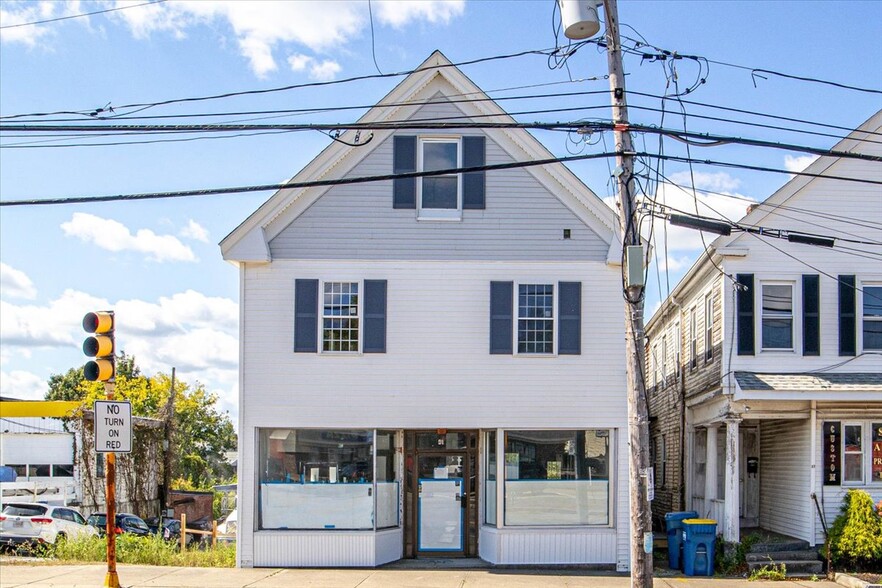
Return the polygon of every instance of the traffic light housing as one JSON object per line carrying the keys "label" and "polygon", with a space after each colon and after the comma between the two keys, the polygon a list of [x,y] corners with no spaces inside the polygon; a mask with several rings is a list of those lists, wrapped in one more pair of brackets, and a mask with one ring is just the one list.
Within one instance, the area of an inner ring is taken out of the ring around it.
{"label": "traffic light housing", "polygon": [[114,313],[113,311],[88,312],[83,319],[83,327],[86,332],[94,334],[86,338],[83,344],[83,350],[86,355],[95,358],[84,365],[84,378],[89,381],[97,381],[110,382],[114,381],[115,371]]}

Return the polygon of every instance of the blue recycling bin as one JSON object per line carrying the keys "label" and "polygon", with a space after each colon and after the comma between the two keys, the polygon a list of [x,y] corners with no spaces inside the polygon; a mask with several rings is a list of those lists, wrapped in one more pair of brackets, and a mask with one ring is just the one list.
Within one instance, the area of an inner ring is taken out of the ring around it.
{"label": "blue recycling bin", "polygon": [[682,521],[686,519],[693,519],[698,517],[697,511],[681,511],[666,513],[665,518],[668,546],[669,569],[682,569],[682,560],[681,556],[682,546]]}
{"label": "blue recycling bin", "polygon": [[713,576],[714,564],[716,529],[717,524],[715,520],[694,518],[683,520],[683,572],[689,576]]}

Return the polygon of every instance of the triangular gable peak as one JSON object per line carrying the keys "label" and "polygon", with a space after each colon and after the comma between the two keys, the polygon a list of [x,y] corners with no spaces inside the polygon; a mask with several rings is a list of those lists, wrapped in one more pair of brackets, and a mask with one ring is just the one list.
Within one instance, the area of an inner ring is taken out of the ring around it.
{"label": "triangular gable peak", "polygon": [[[411,120],[427,102],[437,103],[446,98],[465,116],[488,122],[514,122],[511,117],[437,50],[418,68],[359,119],[359,123]],[[268,262],[272,258],[269,243],[332,187],[280,189],[220,243],[224,259],[233,262]],[[523,168],[539,183],[606,243],[610,250],[609,258],[618,262],[616,215],[563,164]],[[362,147],[353,148],[338,142],[331,143],[292,179],[291,183],[345,177],[393,134],[393,130],[374,130],[372,143]],[[552,154],[528,132],[522,129],[484,129],[485,134],[515,160],[522,161],[551,158]],[[343,141],[354,142],[355,131],[348,131],[340,137]]]}

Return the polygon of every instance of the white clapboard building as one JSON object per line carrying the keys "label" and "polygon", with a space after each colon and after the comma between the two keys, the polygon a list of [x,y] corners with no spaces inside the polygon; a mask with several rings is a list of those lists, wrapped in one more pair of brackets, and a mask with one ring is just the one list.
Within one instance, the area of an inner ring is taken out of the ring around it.
{"label": "white clapboard building", "polygon": [[[496,564],[581,564],[628,569],[629,557],[625,364],[620,241],[614,212],[562,164],[279,190],[221,242],[222,256],[240,269],[239,566],[374,566],[402,558],[477,557]],[[334,141],[291,180],[296,183],[533,161],[553,156],[523,128],[374,129],[372,142],[355,148]],[[511,118],[438,51],[361,118],[364,123],[407,121],[513,122]]]}

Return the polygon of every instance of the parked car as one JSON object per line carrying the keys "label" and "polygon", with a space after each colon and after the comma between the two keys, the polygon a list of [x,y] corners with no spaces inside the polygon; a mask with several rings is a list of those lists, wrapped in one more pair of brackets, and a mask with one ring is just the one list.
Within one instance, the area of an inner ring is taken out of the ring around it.
{"label": "parked car", "polygon": [[13,546],[24,544],[54,544],[60,539],[96,535],[97,531],[89,525],[80,513],[73,508],[33,503],[23,503],[13,502],[5,505],[0,513],[0,545]]}
{"label": "parked car", "polygon": [[[146,522],[136,515],[129,513],[117,513],[115,516],[115,532],[118,534],[127,533],[139,536],[146,536],[151,533],[150,529]],[[87,523],[97,529],[98,533],[102,536],[106,533],[106,524],[107,518],[105,512],[96,512],[89,517]]]}
{"label": "parked car", "polygon": [[[163,526],[161,530],[159,527],[159,517],[152,517],[146,520],[146,521],[152,533],[161,533],[164,539],[169,541],[176,542],[180,541],[181,528],[180,521],[176,519],[171,519],[167,518],[163,519]],[[187,541],[187,546],[198,540],[196,535],[188,534]]]}

